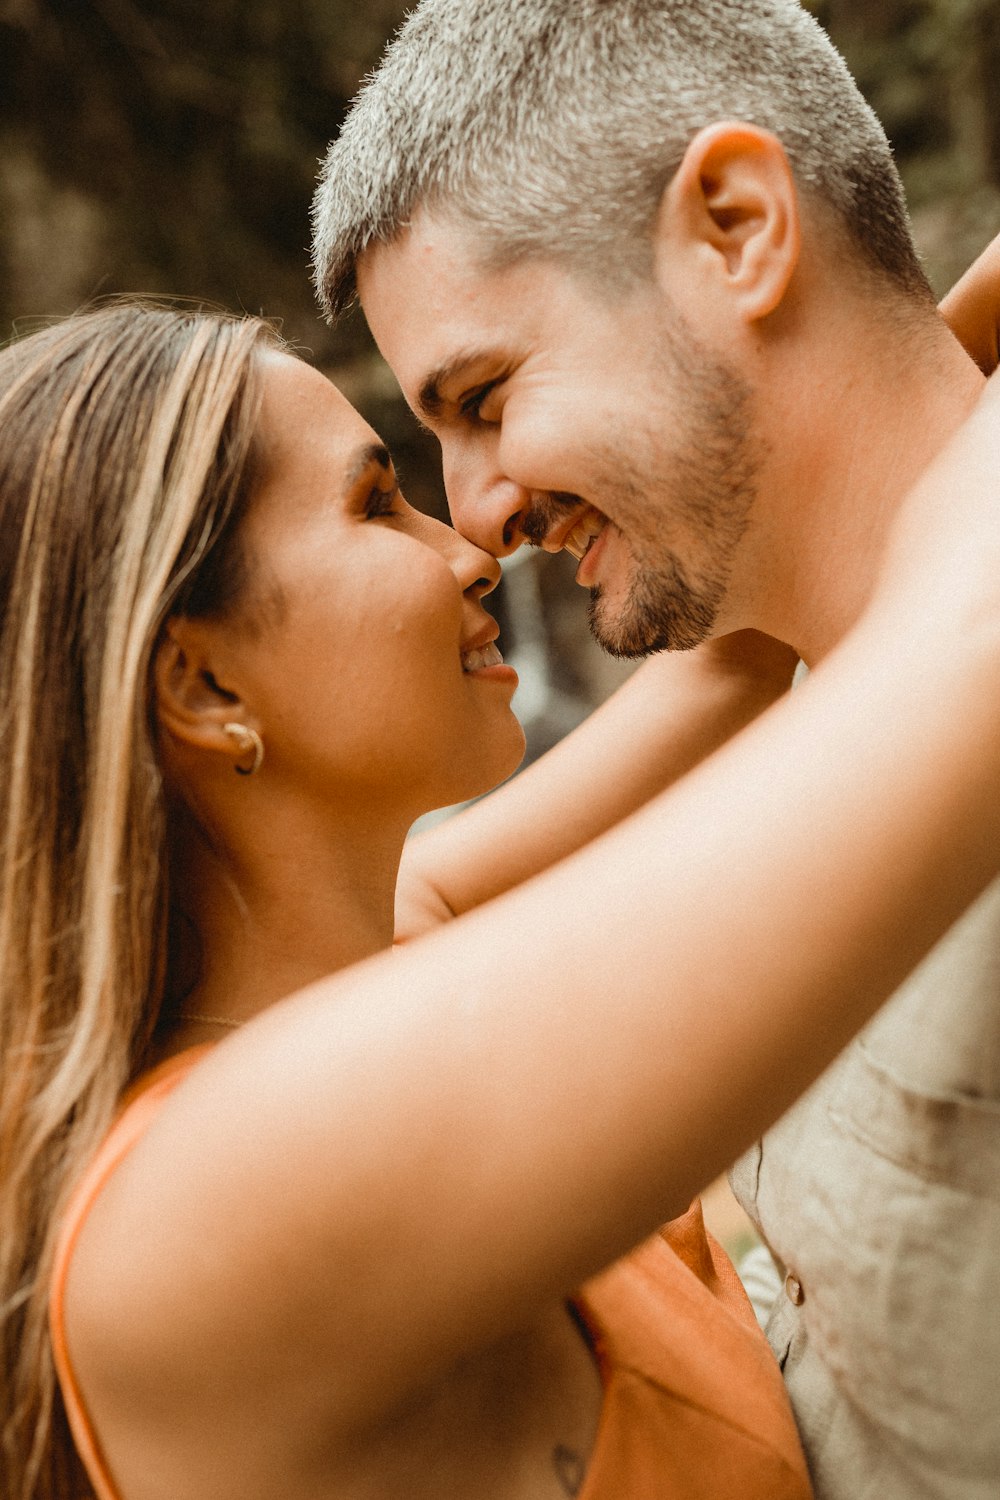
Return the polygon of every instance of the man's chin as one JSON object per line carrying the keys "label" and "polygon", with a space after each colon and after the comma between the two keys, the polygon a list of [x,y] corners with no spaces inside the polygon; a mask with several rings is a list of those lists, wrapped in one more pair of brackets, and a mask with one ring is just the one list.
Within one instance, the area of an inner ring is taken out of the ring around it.
{"label": "man's chin", "polygon": [[664,651],[684,651],[694,649],[711,635],[714,629],[716,610],[697,600],[685,601],[685,608],[679,608],[676,602],[660,600],[637,607],[633,601],[615,611],[597,588],[591,591],[588,615],[591,634],[603,651],[617,659],[636,660]]}

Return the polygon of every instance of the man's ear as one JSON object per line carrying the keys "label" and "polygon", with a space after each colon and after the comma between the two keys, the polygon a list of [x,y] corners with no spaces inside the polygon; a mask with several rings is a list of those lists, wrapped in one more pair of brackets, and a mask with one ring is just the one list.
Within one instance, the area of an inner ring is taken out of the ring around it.
{"label": "man's ear", "polygon": [[709,291],[711,282],[734,298],[740,316],[748,325],[770,315],[782,302],[798,262],[802,242],[798,191],[784,148],[772,132],[744,123],[721,122],[705,128],[691,140],[680,167],[664,192],[656,222],[654,250],[657,279],[675,295],[681,277],[689,287],[692,268],[705,280],[704,290]]}
{"label": "man's ear", "polygon": [[236,720],[254,729],[248,710],[239,693],[217,668],[210,624],[174,616],[167,621],[157,648],[153,665],[154,716],[160,729],[182,747],[223,754],[231,761],[240,754],[231,734],[226,733],[223,726]]}

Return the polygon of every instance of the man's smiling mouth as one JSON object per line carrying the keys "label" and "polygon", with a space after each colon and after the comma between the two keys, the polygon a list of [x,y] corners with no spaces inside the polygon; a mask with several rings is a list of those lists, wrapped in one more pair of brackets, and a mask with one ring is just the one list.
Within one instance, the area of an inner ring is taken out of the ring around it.
{"label": "man's smiling mouth", "polygon": [[591,507],[580,517],[563,540],[562,549],[570,553],[578,562],[582,561],[593,542],[607,524],[607,518]]}
{"label": "man's smiling mouth", "polygon": [[553,554],[565,550],[579,562],[583,560],[594,541],[609,523],[606,516],[576,495],[554,492],[537,500],[518,520],[523,541]]}

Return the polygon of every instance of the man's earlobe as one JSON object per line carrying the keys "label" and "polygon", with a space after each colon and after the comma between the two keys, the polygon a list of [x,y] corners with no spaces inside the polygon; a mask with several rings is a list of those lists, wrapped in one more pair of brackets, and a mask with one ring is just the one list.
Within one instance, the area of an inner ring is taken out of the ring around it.
{"label": "man's earlobe", "polygon": [[714,280],[731,296],[742,320],[751,324],[773,313],[784,297],[800,257],[801,237],[798,191],[784,148],[771,132],[747,124],[723,122],[705,128],[691,140],[680,167],[663,194],[655,232],[656,275],[665,283],[681,274],[690,277],[692,262],[707,284]]}

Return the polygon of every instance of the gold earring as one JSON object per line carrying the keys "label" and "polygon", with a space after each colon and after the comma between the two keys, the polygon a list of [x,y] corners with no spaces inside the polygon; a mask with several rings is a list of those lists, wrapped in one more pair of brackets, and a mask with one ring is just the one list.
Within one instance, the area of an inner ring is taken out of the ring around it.
{"label": "gold earring", "polygon": [[243,755],[252,754],[253,758],[249,766],[234,765],[234,769],[240,776],[251,776],[259,770],[264,757],[264,746],[261,737],[257,731],[239,723],[231,722],[223,725],[223,732],[235,740],[239,753]]}

